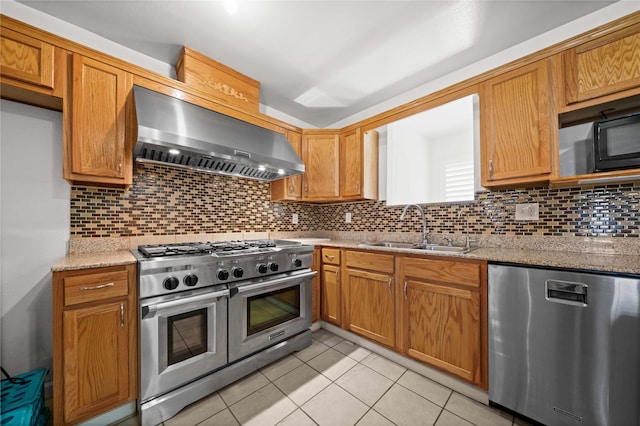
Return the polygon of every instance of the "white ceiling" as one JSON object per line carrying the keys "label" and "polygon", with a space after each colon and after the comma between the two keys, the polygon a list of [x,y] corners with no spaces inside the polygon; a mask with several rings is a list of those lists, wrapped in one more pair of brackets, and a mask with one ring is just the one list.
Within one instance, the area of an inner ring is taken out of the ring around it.
{"label": "white ceiling", "polygon": [[326,127],[366,109],[613,3],[614,1],[576,0],[562,1],[522,0],[500,1],[489,0],[433,1],[306,1],[239,0],[237,14],[226,13],[223,1],[41,1],[17,0],[22,3],[166,63],[175,64],[184,44],[261,82],[261,103],[317,127]]}

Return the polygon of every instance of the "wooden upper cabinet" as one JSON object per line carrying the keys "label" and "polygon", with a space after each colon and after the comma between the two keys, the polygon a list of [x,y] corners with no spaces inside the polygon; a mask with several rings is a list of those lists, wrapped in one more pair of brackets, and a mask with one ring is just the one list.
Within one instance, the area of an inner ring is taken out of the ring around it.
{"label": "wooden upper cabinet", "polygon": [[622,96],[627,96],[623,92],[627,90],[640,87],[640,22],[627,28],[567,50],[562,54],[564,67],[566,104],[572,104],[618,93]]}
{"label": "wooden upper cabinet", "polygon": [[378,177],[378,133],[374,129],[363,133],[360,128],[350,131],[342,134],[340,142],[340,195],[341,199],[377,199]]}
{"label": "wooden upper cabinet", "polygon": [[[277,180],[271,183],[271,197],[272,201],[298,201],[302,199],[302,186],[303,174],[297,175]],[[286,136],[295,151],[302,160],[302,135],[298,132],[286,130]]]}
{"label": "wooden upper cabinet", "polygon": [[54,46],[23,34],[4,28],[0,34],[0,63],[3,77],[7,77],[33,85],[51,89],[54,87]]}
{"label": "wooden upper cabinet", "polygon": [[133,132],[127,132],[127,125],[131,123],[127,116],[131,107],[128,101],[132,88],[132,75],[122,70],[98,61],[74,54],[72,67],[71,98],[70,113],[65,121],[70,124],[71,131],[66,134],[66,149],[65,178],[73,183],[84,182],[106,185],[124,186],[132,184],[132,145],[129,140]]}
{"label": "wooden upper cabinet", "polygon": [[359,198],[362,192],[363,174],[363,163],[362,136],[360,128],[355,130],[341,135],[340,147],[341,151],[340,159],[341,163],[341,171],[340,175],[341,181],[340,186],[342,198]]}
{"label": "wooden upper cabinet", "polygon": [[56,110],[63,110],[63,99],[66,88],[66,52],[48,43],[20,32],[4,27],[9,22],[4,22],[0,34],[0,76],[1,84],[0,93],[2,98],[14,101]]}
{"label": "wooden upper cabinet", "polygon": [[482,185],[486,187],[523,184],[548,181],[550,172],[551,118],[551,108],[549,96],[550,84],[550,69],[548,60],[543,60],[500,75],[485,82],[480,86],[481,156],[481,167]]}
{"label": "wooden upper cabinet", "polygon": [[303,200],[314,201],[319,201],[336,200],[340,195],[340,140],[338,130],[305,131],[302,138],[302,159],[305,165],[305,172],[303,180],[303,187],[302,196]]}

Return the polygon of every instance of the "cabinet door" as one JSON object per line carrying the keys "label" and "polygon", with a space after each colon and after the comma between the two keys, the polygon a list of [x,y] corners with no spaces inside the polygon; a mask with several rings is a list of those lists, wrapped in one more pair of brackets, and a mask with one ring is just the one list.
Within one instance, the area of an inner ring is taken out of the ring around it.
{"label": "cabinet door", "polygon": [[563,52],[563,58],[566,86],[566,96],[568,104],[579,102],[640,87],[640,23],[612,34],[578,46]]}
{"label": "cabinet door", "polygon": [[8,29],[2,27],[2,32],[0,35],[0,68],[2,76],[34,85],[52,89],[54,81],[54,48],[52,45]]}
{"label": "cabinet door", "polygon": [[303,195],[303,199],[308,200],[334,200],[338,198],[340,194],[339,185],[339,170],[340,146],[338,133],[336,131],[331,133],[305,134],[302,139],[302,150],[305,167]]}
{"label": "cabinet door", "polygon": [[315,248],[313,252],[312,263],[312,270],[317,272],[317,275],[313,278],[312,283],[312,322],[320,321],[321,303],[321,261],[320,248]]}
{"label": "cabinet door", "polygon": [[470,382],[481,383],[481,339],[480,292],[452,287],[415,279],[406,279],[403,284],[404,288],[401,302],[404,327],[402,331],[403,352],[408,355]]}
{"label": "cabinet door", "polygon": [[129,382],[130,369],[129,358],[129,322],[127,318],[130,307],[126,300],[83,308],[67,310],[63,312],[64,354],[64,422],[68,423],[87,418],[117,406],[128,399],[130,387]]}
{"label": "cabinet door", "polygon": [[[274,181],[271,184],[271,197],[272,201],[286,200],[290,201],[301,200],[302,196],[302,183],[303,175],[296,175],[294,176]],[[302,136],[300,133],[292,131],[287,131],[286,134],[287,138],[297,154],[302,158]]]}
{"label": "cabinet door", "polygon": [[132,183],[132,152],[126,138],[127,110],[127,97],[131,91],[132,83],[131,75],[122,70],[76,54],[73,58],[73,71],[71,114],[71,133],[67,148],[70,152],[70,169],[65,177],[72,181],[83,181],[110,184],[128,185]]}
{"label": "cabinet door", "polygon": [[549,67],[547,59],[506,73],[483,83],[480,90],[481,118],[481,127],[482,185],[489,187],[513,183],[518,184],[548,180],[550,172],[550,142],[551,138],[550,127],[551,117],[549,101]]}
{"label": "cabinet door", "polygon": [[321,297],[322,309],[322,320],[341,326],[341,294],[340,271],[340,267],[331,265],[322,265],[322,293]]}
{"label": "cabinet door", "polygon": [[390,347],[395,347],[395,302],[393,282],[393,277],[389,275],[347,268],[344,275],[345,297],[346,308],[345,313],[345,324],[346,328],[356,333]]}
{"label": "cabinet door", "polygon": [[360,129],[357,129],[341,136],[340,149],[341,147],[341,158],[340,156],[341,166],[340,177],[341,181],[340,186],[341,198],[358,198],[362,197],[363,174],[363,156],[362,137]]}

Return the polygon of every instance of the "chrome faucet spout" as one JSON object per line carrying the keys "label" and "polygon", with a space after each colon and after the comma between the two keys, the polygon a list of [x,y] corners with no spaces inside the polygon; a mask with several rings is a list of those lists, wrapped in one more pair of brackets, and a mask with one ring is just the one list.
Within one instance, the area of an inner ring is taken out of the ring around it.
{"label": "chrome faucet spout", "polygon": [[408,209],[412,207],[418,210],[421,216],[422,222],[423,233],[422,244],[426,246],[429,244],[428,239],[428,233],[426,225],[426,220],[425,213],[422,207],[416,204],[407,204],[404,208],[400,217],[400,220],[403,221],[405,220]]}

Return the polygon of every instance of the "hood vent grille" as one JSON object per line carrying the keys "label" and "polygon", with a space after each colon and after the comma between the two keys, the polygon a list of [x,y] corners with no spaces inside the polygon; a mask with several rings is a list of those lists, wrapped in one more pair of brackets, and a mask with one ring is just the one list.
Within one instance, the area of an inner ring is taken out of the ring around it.
{"label": "hood vent grille", "polygon": [[284,135],[198,106],[185,101],[134,85],[134,96],[137,126],[137,142],[132,153],[136,161],[156,163],[168,166],[188,168],[204,172],[236,176],[264,181],[270,181],[298,174],[304,173],[304,165]]}
{"label": "hood vent grille", "polygon": [[196,156],[179,154],[177,155],[170,154],[166,148],[162,147],[146,145],[139,149],[139,153],[136,161],[190,169],[208,173],[221,174],[231,176],[239,176],[251,179],[271,181],[282,177],[277,173],[268,171],[231,161],[225,161],[219,158],[204,155]]}

